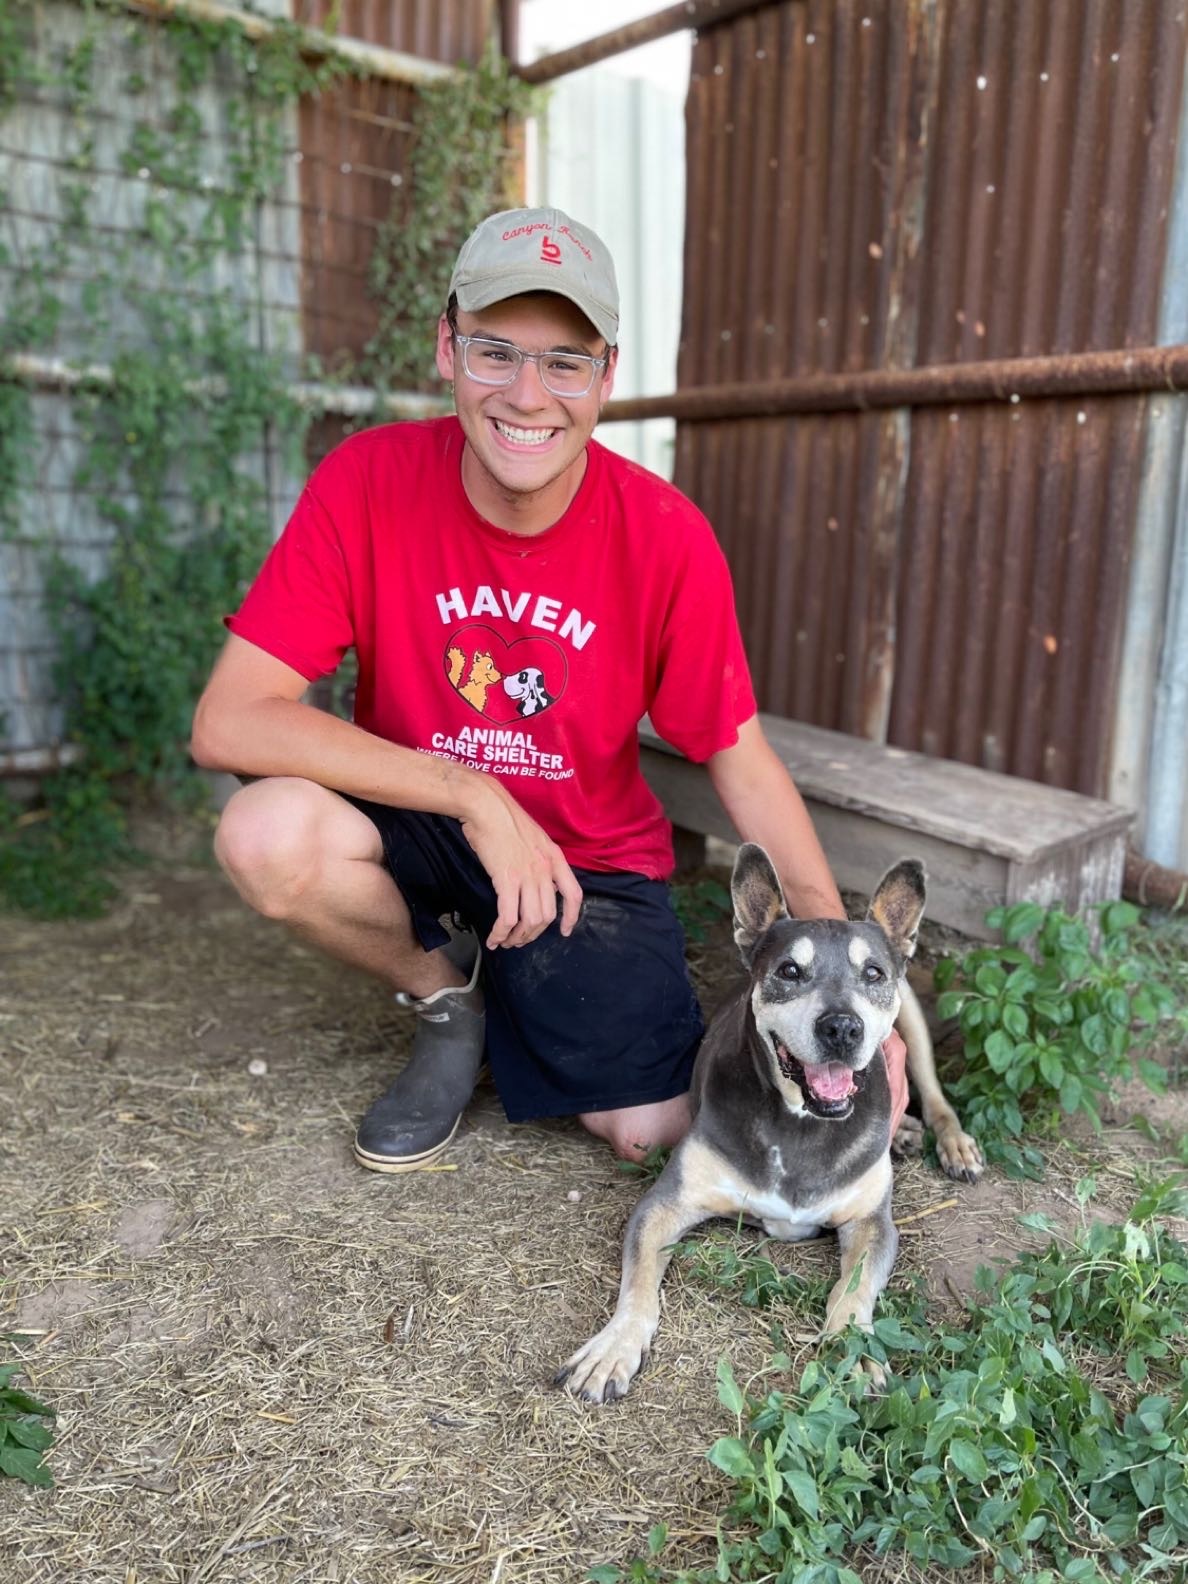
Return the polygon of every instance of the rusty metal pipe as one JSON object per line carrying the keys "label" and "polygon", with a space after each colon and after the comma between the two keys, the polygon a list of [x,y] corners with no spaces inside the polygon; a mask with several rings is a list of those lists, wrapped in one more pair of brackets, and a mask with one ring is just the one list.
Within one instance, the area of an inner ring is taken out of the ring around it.
{"label": "rusty metal pipe", "polygon": [[1176,392],[1188,389],[1188,344],[932,366],[923,368],[815,375],[760,383],[695,387],[664,396],[627,398],[609,403],[601,416],[606,422],[672,417],[686,421],[711,420],[983,402],[1149,392]]}
{"label": "rusty metal pipe", "polygon": [[63,769],[77,762],[81,758],[82,750],[75,744],[52,744],[25,747],[0,751],[0,779],[25,777],[34,778]]}
{"label": "rusty metal pipe", "polygon": [[1188,907],[1188,874],[1168,868],[1144,857],[1131,847],[1126,854],[1122,893],[1124,897],[1143,906],[1149,906],[1171,911],[1181,911]]}
{"label": "rusty metal pipe", "polygon": [[679,31],[704,28],[770,4],[772,0],[682,0],[682,2],[568,48],[519,66],[518,73],[524,81],[533,84],[549,82],[585,67]]}
{"label": "rusty metal pipe", "polygon": [[[457,68],[449,64],[430,60],[360,40],[327,33],[318,28],[300,27],[298,33],[302,53],[317,59],[333,56],[345,58],[358,71],[383,80],[420,85],[457,75]],[[257,42],[268,39],[277,32],[277,21],[220,0],[121,0],[127,9],[152,17],[178,16],[195,22],[228,23],[235,25],[250,39]]]}

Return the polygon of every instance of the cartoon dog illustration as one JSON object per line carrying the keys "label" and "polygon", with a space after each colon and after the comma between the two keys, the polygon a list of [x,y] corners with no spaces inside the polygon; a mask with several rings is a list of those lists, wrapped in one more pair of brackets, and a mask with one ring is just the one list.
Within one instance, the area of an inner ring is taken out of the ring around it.
{"label": "cartoon dog illustration", "polygon": [[555,700],[555,696],[549,694],[544,684],[543,672],[538,667],[527,667],[514,674],[504,677],[503,684],[505,693],[516,702],[517,714],[522,717],[529,717],[549,707]]}
{"label": "cartoon dog illustration", "polygon": [[502,674],[495,666],[490,652],[475,650],[472,655],[466,680],[462,682],[463,673],[468,669],[465,653],[459,648],[451,646],[448,652],[449,666],[448,675],[451,685],[477,710],[481,712],[485,709],[487,692],[490,687],[502,680]]}

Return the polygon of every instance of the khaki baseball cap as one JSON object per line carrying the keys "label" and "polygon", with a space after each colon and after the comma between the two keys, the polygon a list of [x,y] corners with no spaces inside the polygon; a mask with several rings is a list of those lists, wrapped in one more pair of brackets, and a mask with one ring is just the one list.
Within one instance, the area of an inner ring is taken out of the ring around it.
{"label": "khaki baseball cap", "polygon": [[449,286],[463,311],[476,312],[518,294],[543,291],[559,294],[576,304],[610,345],[616,345],[619,319],[619,301],[613,261],[607,247],[595,233],[557,208],[534,208],[503,211],[484,219],[461,247]]}

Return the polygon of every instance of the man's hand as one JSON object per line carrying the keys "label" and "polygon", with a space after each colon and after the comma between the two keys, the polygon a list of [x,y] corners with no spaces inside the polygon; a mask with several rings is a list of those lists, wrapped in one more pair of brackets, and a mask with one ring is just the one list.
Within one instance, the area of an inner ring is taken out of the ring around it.
{"label": "man's hand", "polygon": [[895,1136],[908,1106],[908,1083],[906,1069],[907,1053],[906,1044],[894,1028],[883,1044],[892,1104],[891,1137]]}
{"label": "man's hand", "polygon": [[497,919],[485,943],[488,948],[523,946],[543,933],[557,916],[558,893],[562,903],[560,929],[563,936],[570,935],[578,920],[583,891],[560,848],[513,799],[504,796],[497,804],[461,821],[462,832],[493,881],[498,903]]}

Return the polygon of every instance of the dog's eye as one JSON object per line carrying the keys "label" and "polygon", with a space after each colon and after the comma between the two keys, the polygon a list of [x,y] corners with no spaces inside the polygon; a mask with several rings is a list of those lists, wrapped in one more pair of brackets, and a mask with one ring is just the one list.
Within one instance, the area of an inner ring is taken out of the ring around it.
{"label": "dog's eye", "polygon": [[886,977],[882,969],[872,963],[867,963],[863,970],[863,977],[867,983],[875,983],[881,981]]}
{"label": "dog's eye", "polygon": [[799,965],[793,960],[786,960],[779,965],[777,972],[780,977],[789,981],[799,981],[802,977],[802,971]]}

